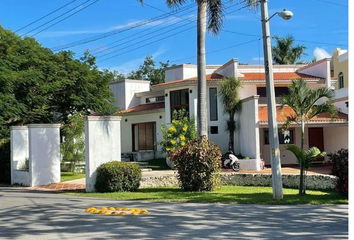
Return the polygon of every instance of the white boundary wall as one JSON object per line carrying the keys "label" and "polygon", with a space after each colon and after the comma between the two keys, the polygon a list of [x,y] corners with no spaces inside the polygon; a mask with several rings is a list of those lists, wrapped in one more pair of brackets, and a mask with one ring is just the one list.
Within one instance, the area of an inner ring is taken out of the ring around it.
{"label": "white boundary wall", "polygon": [[121,116],[89,116],[84,118],[85,122],[85,149],[86,161],[86,192],[94,192],[95,190],[94,186],[96,179],[97,174],[96,169],[103,163],[115,160],[116,161],[121,161],[121,135],[120,137]]}
{"label": "white boundary wall", "polygon": [[250,159],[256,159],[255,167],[254,170],[260,170],[260,153],[259,132],[258,109],[258,101],[259,97],[260,96],[256,95],[242,100],[242,110],[239,119],[239,123],[240,127],[238,132],[239,138],[240,154],[246,157],[250,157]]}
{"label": "white boundary wall", "polygon": [[28,129],[29,145],[29,164],[30,182],[30,186],[36,186],[43,185],[60,182],[60,124],[27,124]]}
{"label": "white boundary wall", "polygon": [[30,184],[29,171],[23,170],[18,170],[25,165],[25,160],[29,157],[28,134],[28,130],[27,126],[11,126],[10,128],[11,160],[11,184],[19,184],[27,186],[31,185]]}

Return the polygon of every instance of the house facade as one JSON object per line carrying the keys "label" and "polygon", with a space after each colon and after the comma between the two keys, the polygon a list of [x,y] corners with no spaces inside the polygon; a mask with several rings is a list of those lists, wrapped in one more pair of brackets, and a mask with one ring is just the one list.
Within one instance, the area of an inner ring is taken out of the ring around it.
{"label": "house facade", "polygon": [[[122,118],[121,126],[122,152],[132,154],[136,160],[146,160],[165,156],[155,143],[162,140],[161,124],[171,124],[173,110],[186,109],[191,117],[197,115],[197,65],[183,64],[165,69],[165,83],[150,86],[149,81],[126,80],[112,83],[110,87],[115,96]],[[220,90],[220,83],[224,78],[233,76],[242,80],[242,88],[239,93],[242,100],[242,111],[236,118],[238,127],[234,141],[236,153],[256,160],[256,170],[260,164],[260,158],[264,159],[266,164],[270,164],[270,158],[268,134],[268,125],[264,65],[238,65],[238,59],[232,59],[223,65],[206,65],[207,83],[208,130],[208,138],[217,144],[223,153],[227,151],[229,134],[226,130],[226,124],[228,117],[224,112],[220,98],[218,94]],[[274,72],[275,92],[278,102],[281,95],[286,94],[292,79],[305,79],[311,88],[325,87],[333,87],[338,81],[331,76],[331,59],[327,58],[308,65],[274,65]],[[321,114],[307,124],[305,147],[317,146],[321,151],[331,152],[348,147],[348,115],[340,112],[337,118],[333,120],[326,114]],[[281,164],[295,164],[296,160],[292,153],[283,150],[284,146],[289,143],[300,145],[300,138],[301,132],[299,126],[293,125],[289,130],[279,134],[281,157]],[[277,109],[277,120],[280,128],[285,119],[286,114],[291,114],[291,108]]]}
{"label": "house facade", "polygon": [[332,64],[331,66],[332,70],[332,77],[337,78],[337,82],[335,86],[336,97],[335,98],[334,102],[339,111],[341,111],[348,114],[348,92],[349,82],[348,59],[348,52],[349,51],[338,48],[337,48],[332,51],[333,53],[332,60],[331,58]]}

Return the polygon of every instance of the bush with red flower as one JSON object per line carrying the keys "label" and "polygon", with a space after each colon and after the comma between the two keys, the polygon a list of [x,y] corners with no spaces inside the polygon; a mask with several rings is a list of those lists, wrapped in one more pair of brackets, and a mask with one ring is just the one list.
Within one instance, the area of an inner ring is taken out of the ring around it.
{"label": "bush with red flower", "polygon": [[336,190],[337,192],[340,196],[348,198],[348,187],[349,189],[348,182],[348,149],[340,149],[340,150],[334,153],[328,154],[329,160],[330,158],[329,163],[332,165],[331,174],[338,177],[336,184]]}

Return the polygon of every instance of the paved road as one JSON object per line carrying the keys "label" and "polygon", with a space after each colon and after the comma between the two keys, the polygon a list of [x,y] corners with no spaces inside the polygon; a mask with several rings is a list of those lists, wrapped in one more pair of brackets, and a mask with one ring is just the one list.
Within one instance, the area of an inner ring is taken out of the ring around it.
{"label": "paved road", "polygon": [[[330,205],[324,206],[298,205],[286,206],[264,205],[242,205],[178,203],[166,203],[131,201],[123,201],[76,197],[46,192],[39,192],[29,191],[22,188],[0,188],[0,239],[24,239],[28,240],[35,239],[123,239],[348,239],[348,205]],[[83,211],[90,206],[109,206],[137,208],[137,207],[149,209],[149,215],[131,216],[111,216],[90,214]]]}

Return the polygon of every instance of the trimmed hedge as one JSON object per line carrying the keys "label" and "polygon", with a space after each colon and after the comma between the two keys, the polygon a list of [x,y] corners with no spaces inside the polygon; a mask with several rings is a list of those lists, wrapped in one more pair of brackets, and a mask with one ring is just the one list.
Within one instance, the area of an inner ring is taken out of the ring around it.
{"label": "trimmed hedge", "polygon": [[175,169],[177,170],[178,178],[181,188],[185,191],[210,191],[220,186],[220,176],[221,166],[220,161],[221,157],[221,153],[217,145],[209,140],[204,135],[200,139],[196,139],[189,142],[177,151],[170,152],[169,157],[174,164]]}
{"label": "trimmed hedge", "polygon": [[107,163],[101,164],[97,169],[97,175],[96,179],[95,188],[97,192],[118,192],[135,191],[139,188],[141,177],[141,169],[139,165],[133,163],[129,163],[116,161],[112,161]]}
{"label": "trimmed hedge", "polygon": [[0,183],[4,183],[9,184],[11,183],[11,162],[10,157],[11,159],[10,152],[10,139],[3,139],[5,140],[0,140]]}
{"label": "trimmed hedge", "polygon": [[331,175],[337,176],[336,190],[337,192],[340,196],[348,198],[348,191],[349,187],[348,176],[348,150],[346,149],[342,149],[332,154],[328,154],[330,161],[329,161],[332,165]]}

